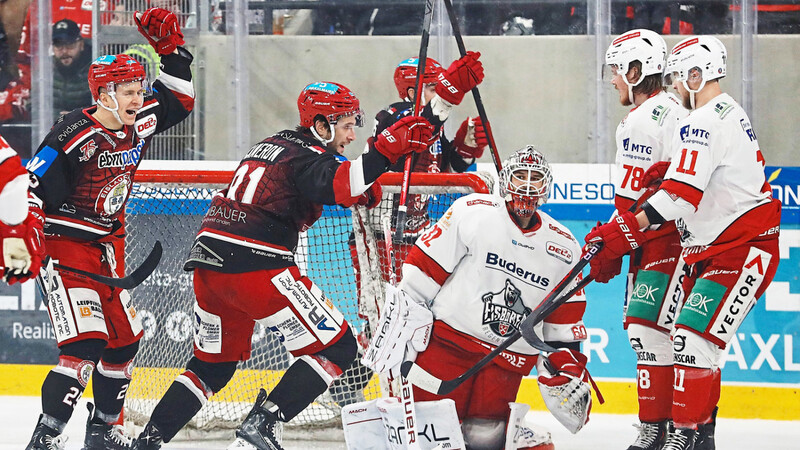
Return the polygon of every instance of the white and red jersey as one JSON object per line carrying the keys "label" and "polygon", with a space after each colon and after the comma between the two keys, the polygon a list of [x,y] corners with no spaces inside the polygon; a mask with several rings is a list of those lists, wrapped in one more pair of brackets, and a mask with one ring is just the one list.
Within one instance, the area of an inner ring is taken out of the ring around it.
{"label": "white and red jersey", "polygon": [[618,211],[626,211],[638,200],[646,187],[641,185],[641,179],[647,169],[657,162],[669,160],[672,155],[670,141],[679,121],[688,115],[688,111],[683,107],[675,96],[660,90],[637,107],[633,108],[617,127],[616,134],[617,151],[615,161],[616,165],[615,184],[615,206]]}
{"label": "white and red jersey", "polygon": [[28,176],[27,172],[23,166],[19,157],[13,148],[0,136],[0,222],[7,225],[17,225],[23,222],[27,216],[28,210],[27,188],[28,186]]}
{"label": "white and red jersey", "polygon": [[[681,122],[672,139],[673,157],[660,191],[648,201],[666,220],[675,219],[681,235],[682,246],[695,256],[686,258],[689,263],[706,254],[709,246],[723,246],[712,251],[717,253],[725,248],[743,243],[762,234],[777,233],[780,220],[780,203],[773,198],[763,170],[765,163],[756,137],[747,114],[733,98],[723,93],[693,112]],[[668,196],[679,197],[694,206],[694,212],[676,217],[668,217],[666,203],[671,201]]]}
{"label": "white and red jersey", "polygon": [[[418,239],[404,264],[401,288],[416,301],[429,304],[436,320],[492,346],[498,345],[516,331],[524,318],[537,307],[580,258],[581,247],[571,232],[544,212],[537,211],[539,223],[530,230],[521,230],[510,217],[502,198],[488,194],[471,194],[457,200],[435,226]],[[586,338],[582,321],[585,301],[584,293],[580,292],[549,317],[545,324],[536,326],[545,341],[572,342]],[[538,354],[537,350],[521,340],[510,346],[510,351],[527,355]]]}

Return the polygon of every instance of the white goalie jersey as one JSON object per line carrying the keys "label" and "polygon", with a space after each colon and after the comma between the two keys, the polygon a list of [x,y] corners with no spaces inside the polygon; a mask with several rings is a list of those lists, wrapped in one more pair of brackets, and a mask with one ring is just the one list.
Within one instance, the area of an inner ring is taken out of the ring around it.
{"label": "white goalie jersey", "polygon": [[616,134],[617,151],[615,161],[615,185],[617,200],[615,205],[619,211],[627,210],[641,195],[646,187],[641,185],[641,180],[646,170],[656,162],[669,161],[672,156],[670,142],[678,122],[688,115],[688,111],[682,107],[674,95],[661,91],[630,111],[617,127]]}
{"label": "white goalie jersey", "polygon": [[[471,194],[457,200],[433,228],[420,237],[403,265],[403,279],[400,288],[418,302],[430,305],[435,319],[493,346],[501,343],[517,330],[520,323],[544,299],[580,258],[581,246],[569,230],[542,211],[538,211],[539,224],[531,230],[521,230],[510,217],[502,197],[485,194]],[[538,333],[546,341],[572,342],[585,339],[586,334],[582,319],[585,308],[585,295],[580,292],[536,328]],[[539,352],[520,339],[508,349],[523,354],[535,354]]]}

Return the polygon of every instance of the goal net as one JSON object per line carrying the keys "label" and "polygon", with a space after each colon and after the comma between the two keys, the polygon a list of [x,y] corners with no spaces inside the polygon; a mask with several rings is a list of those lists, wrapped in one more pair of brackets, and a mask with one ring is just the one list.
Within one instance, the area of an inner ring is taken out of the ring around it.
{"label": "goal net", "polygon": [[[212,165],[195,162],[186,170],[187,163],[182,162],[183,170],[167,169],[158,164],[144,164],[136,174],[134,186],[126,211],[125,266],[136,268],[150,251],[156,240],[161,241],[164,251],[160,264],[152,275],[131,293],[145,328],[125,406],[125,419],[139,425],[145,424],[155,405],[192,355],[194,326],[192,274],[183,270],[183,265],[213,195],[229,183],[233,175],[234,163],[225,163],[225,170],[208,170]],[[377,208],[370,210],[326,206],[319,221],[301,236],[295,255],[300,270],[315,282],[344,315],[362,345],[368,342],[370,320],[377,321],[377,311],[382,304],[382,284],[389,279],[390,263],[386,253],[384,230],[393,229],[402,174],[384,174],[380,180],[385,194]],[[236,428],[250,409],[260,388],[270,391],[294,359],[270,331],[257,324],[253,335],[251,359],[240,364],[232,381],[205,405],[188,426],[210,431]],[[465,174],[412,174],[405,238],[393,246],[398,270],[406,251],[415,239],[437,221],[457,197],[474,192],[490,192],[491,175],[469,173]],[[379,378],[359,364],[354,364],[335,384],[286,426],[290,428],[322,428],[340,425],[340,410],[343,405],[382,396]]]}

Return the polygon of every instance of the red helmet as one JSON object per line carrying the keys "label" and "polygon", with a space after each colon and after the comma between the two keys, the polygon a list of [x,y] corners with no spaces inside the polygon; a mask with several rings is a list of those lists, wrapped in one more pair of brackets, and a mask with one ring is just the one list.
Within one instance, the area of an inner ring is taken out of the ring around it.
{"label": "red helmet", "polygon": [[[419,61],[419,57],[412,57],[400,62],[396,68],[394,74],[394,81],[399,95],[402,100],[408,98],[408,88],[415,88],[415,84],[417,75],[417,69]],[[440,64],[435,60],[431,58],[427,58],[424,72],[423,83],[425,85],[437,83],[438,74],[444,70]]]}
{"label": "red helmet", "polygon": [[94,100],[97,101],[99,97],[99,90],[101,87],[111,91],[116,84],[127,82],[141,81],[144,83],[146,76],[144,68],[137,60],[130,56],[125,54],[120,54],[116,55],[105,55],[98,58],[92,63],[89,69],[88,82]]}
{"label": "red helmet", "polygon": [[348,88],[340,84],[331,82],[315,82],[305,86],[297,100],[300,119],[300,126],[308,128],[314,127],[314,118],[318,115],[323,115],[331,125],[341,118],[356,115],[357,126],[363,126],[363,112],[360,108],[360,102],[353,92]]}

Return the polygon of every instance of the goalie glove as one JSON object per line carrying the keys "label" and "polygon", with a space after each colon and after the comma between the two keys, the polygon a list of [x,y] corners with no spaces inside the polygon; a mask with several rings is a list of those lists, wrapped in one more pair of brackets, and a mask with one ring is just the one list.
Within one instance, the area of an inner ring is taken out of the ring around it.
{"label": "goalie glove", "polygon": [[588,422],[592,403],[591,391],[593,387],[597,393],[599,402],[603,404],[603,398],[585,366],[588,360],[584,354],[568,349],[562,349],[547,356],[540,355],[537,362],[538,383],[543,400],[548,409],[554,417],[572,433],[576,433]]}
{"label": "goalie glove", "polygon": [[173,53],[176,50],[177,46],[184,45],[184,36],[179,27],[176,15],[171,11],[161,8],[151,8],[142,13],[138,11],[134,14],[134,19],[137,25],[139,32],[144,36],[159,55],[165,55]]}
{"label": "goalie glove", "polygon": [[386,284],[386,299],[376,329],[368,347],[361,359],[362,364],[374,371],[392,376],[400,376],[400,365],[406,360],[413,361],[416,357],[417,353],[425,350],[429,344],[433,321],[433,315],[428,308],[415,302],[403,291],[393,286]]}
{"label": "goalie glove", "polygon": [[3,279],[10,284],[26,281],[37,276],[41,268],[42,260],[45,256],[45,248],[43,228],[44,217],[39,207],[31,207],[27,217],[23,223],[15,226],[10,226],[0,223],[0,240],[2,240],[2,253]]}

